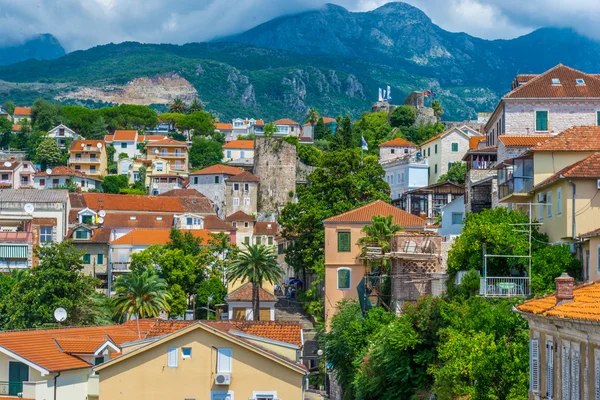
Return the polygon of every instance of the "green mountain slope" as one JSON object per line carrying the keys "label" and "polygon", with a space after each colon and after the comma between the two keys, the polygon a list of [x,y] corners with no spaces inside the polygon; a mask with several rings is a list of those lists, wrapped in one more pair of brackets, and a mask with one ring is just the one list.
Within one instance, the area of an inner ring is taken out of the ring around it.
{"label": "green mountain slope", "polygon": [[22,44],[0,48],[0,65],[8,65],[30,59],[54,59],[66,55],[65,51],[57,39],[52,34],[42,34],[31,39]]}

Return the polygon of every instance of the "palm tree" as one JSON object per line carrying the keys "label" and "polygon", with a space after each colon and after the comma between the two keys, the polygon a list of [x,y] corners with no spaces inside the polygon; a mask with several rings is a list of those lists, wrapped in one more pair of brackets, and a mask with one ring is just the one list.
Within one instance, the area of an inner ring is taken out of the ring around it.
{"label": "palm tree", "polygon": [[199,111],[203,111],[203,105],[196,97],[189,106],[188,108],[188,112],[191,113]]}
{"label": "palm tree", "polygon": [[277,263],[275,259],[275,254],[272,248],[268,248],[264,245],[248,245],[246,250],[239,252],[227,269],[228,277],[234,282],[238,280],[246,281],[252,285],[252,305],[254,320],[260,320],[260,309],[259,290],[264,282],[274,283],[279,281],[283,275],[283,271]]}
{"label": "palm tree", "polygon": [[169,111],[172,113],[185,113],[186,109],[185,103],[184,103],[182,99],[178,98],[175,98],[173,102],[169,107]]}
{"label": "palm tree", "polygon": [[315,124],[319,121],[320,117],[319,113],[315,108],[311,108],[308,112],[306,122],[310,123],[312,129],[313,139],[314,137],[314,128]]}
{"label": "palm tree", "polygon": [[[366,234],[358,240],[358,245],[364,245],[363,257],[367,246],[377,247],[381,248],[382,255],[391,251],[391,242],[394,235],[403,230],[402,226],[394,223],[392,214],[387,216],[373,216],[371,224],[365,225],[361,231]],[[385,261],[383,265],[387,265]]]}
{"label": "palm tree", "polygon": [[161,278],[153,272],[147,270],[141,273],[137,272],[133,272],[128,276],[123,276],[117,279],[115,286],[116,296],[113,301],[116,309],[121,315],[128,316],[135,316],[138,323],[138,335],[140,335],[139,328],[139,318],[157,317],[162,310],[169,310],[168,302],[171,297],[167,289],[167,284],[165,280]]}

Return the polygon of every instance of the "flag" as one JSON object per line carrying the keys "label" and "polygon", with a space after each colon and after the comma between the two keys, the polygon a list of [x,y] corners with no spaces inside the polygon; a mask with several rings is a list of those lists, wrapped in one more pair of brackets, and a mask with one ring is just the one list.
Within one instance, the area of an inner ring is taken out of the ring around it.
{"label": "flag", "polygon": [[379,102],[383,101],[382,90],[380,87],[379,90],[378,101],[381,101]]}
{"label": "flag", "polygon": [[435,97],[436,95],[436,93],[432,91],[431,90],[431,95]]}
{"label": "flag", "polygon": [[423,91],[423,93],[424,97],[428,97],[428,95],[426,91]]}
{"label": "flag", "polygon": [[362,143],[362,149],[364,150],[368,150],[368,146],[366,141],[365,141],[364,137],[361,137]]}
{"label": "flag", "polygon": [[427,90],[427,94],[429,95],[433,95],[432,91],[431,90]]}
{"label": "flag", "polygon": [[387,99],[390,100],[391,100],[391,89],[389,85],[387,87]]}

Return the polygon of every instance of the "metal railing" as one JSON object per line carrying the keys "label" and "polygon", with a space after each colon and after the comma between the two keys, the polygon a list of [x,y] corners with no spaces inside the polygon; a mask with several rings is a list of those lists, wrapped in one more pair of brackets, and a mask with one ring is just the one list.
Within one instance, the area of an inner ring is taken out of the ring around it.
{"label": "metal railing", "polygon": [[21,393],[23,392],[23,382],[9,381],[0,381],[0,395],[17,396]]}
{"label": "metal railing", "polygon": [[499,194],[499,198],[502,198],[514,193],[526,193],[531,191],[533,187],[533,177],[523,177],[513,176],[506,181],[498,185]]}
{"label": "metal railing", "polygon": [[85,158],[81,157],[83,158],[69,158],[69,162],[72,163],[99,163],[101,162],[100,158]]}
{"label": "metal railing", "polygon": [[480,295],[486,297],[527,297],[531,294],[530,277],[487,277],[485,278],[480,278]]}
{"label": "metal railing", "polygon": [[129,267],[130,263],[129,261],[125,262],[121,262],[117,261],[112,263],[112,269],[115,271],[129,271]]}

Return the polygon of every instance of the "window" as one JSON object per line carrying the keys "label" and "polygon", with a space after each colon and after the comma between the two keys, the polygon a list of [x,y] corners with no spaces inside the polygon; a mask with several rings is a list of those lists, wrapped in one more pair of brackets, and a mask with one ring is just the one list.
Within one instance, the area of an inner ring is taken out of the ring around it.
{"label": "window", "polygon": [[56,186],[59,185],[59,179],[53,179],[52,183]]}
{"label": "window", "polygon": [[85,240],[88,239],[88,231],[82,229],[75,231],[75,238],[77,239],[81,239]]}
{"label": "window", "polygon": [[463,223],[463,213],[452,213],[452,224],[455,225],[459,225]]}
{"label": "window", "polygon": [[163,170],[163,163],[158,163],[157,162],[156,167],[157,172],[162,172]]}
{"label": "window", "polygon": [[543,221],[544,217],[544,205],[542,204],[540,204],[536,207],[538,207],[538,219],[540,222]]}
{"label": "window", "polygon": [[167,156],[168,152],[169,151],[165,148],[163,148],[162,150],[161,148],[161,153],[163,156]]}
{"label": "window", "polygon": [[104,255],[100,253],[98,254],[97,255],[97,263],[98,265],[102,265],[104,263],[103,260]]}
{"label": "window", "polygon": [[190,347],[183,347],[182,350],[182,358],[191,358],[192,356],[192,348]]}
{"label": "window", "polygon": [[391,154],[395,154],[395,149],[392,148],[390,151]]}
{"label": "window", "polygon": [[437,143],[434,147],[434,153],[437,154],[438,152],[438,147]]}
{"label": "window", "polygon": [[121,143],[121,147],[122,149],[126,149],[128,146],[128,144],[126,143]]}
{"label": "window", "polygon": [[95,172],[96,171],[96,167],[94,166],[90,166],[90,172]]}
{"label": "window", "polygon": [[193,177],[193,184],[197,185],[199,182],[199,178],[197,177]]}
{"label": "window", "polygon": [[243,151],[240,151],[240,158],[245,158],[245,151],[241,150]]}
{"label": "window", "polygon": [[261,244],[262,240],[262,237],[260,236],[255,236],[255,244],[257,245]]}
{"label": "window", "polygon": [[250,198],[244,198],[244,205],[249,206],[250,204]]}
{"label": "window", "polygon": [[250,237],[246,236],[245,238],[244,236],[244,243],[245,245],[249,245],[250,243]]}
{"label": "window", "polygon": [[551,191],[547,193],[547,215],[548,219],[551,219],[552,217],[552,193]]}
{"label": "window", "polygon": [[232,150],[227,150],[226,153],[226,158],[228,158],[228,159],[232,158],[231,151]]}
{"label": "window", "polygon": [[434,166],[434,173],[436,173],[437,175],[438,171],[438,166],[436,163]]}
{"label": "window", "polygon": [[245,228],[248,228],[249,226],[249,222],[245,222],[244,225]]}
{"label": "window", "polygon": [[338,252],[350,252],[350,236],[351,236],[350,232],[338,232]]}
{"label": "window", "polygon": [[81,166],[79,165],[75,165],[75,170],[80,170],[81,168]]}
{"label": "window", "polygon": [[99,356],[95,357],[94,361],[94,365],[98,365],[104,362],[104,357],[102,356]]}
{"label": "window", "polygon": [[553,343],[552,339],[546,340],[546,399],[554,399],[554,371],[553,366],[554,356],[553,347]]}
{"label": "window", "polygon": [[45,179],[40,179],[39,181],[39,185],[41,186],[45,186]]}
{"label": "window", "polygon": [[90,264],[91,262],[91,255],[89,254],[85,254],[83,257],[83,263],[86,264]]}
{"label": "window", "polygon": [[535,130],[538,131],[548,131],[548,111],[536,111],[536,126]]}
{"label": "window", "polygon": [[572,347],[571,362],[571,400],[580,400],[580,353],[579,344],[573,343]]}
{"label": "window", "polygon": [[233,198],[233,205],[235,206],[239,206],[239,198]]}
{"label": "window", "polygon": [[40,229],[40,237],[39,239],[40,243],[44,243],[51,242],[52,240],[52,227],[50,226],[41,226]]}
{"label": "window", "polygon": [[219,176],[215,176],[214,178],[214,182],[215,184],[219,184],[220,182],[220,178]]}
{"label": "window", "polygon": [[[600,111],[597,111],[597,125],[600,126]],[[4,181],[4,178],[3,179]]]}
{"label": "window", "polygon": [[576,84],[579,85],[585,85],[585,83],[584,79],[578,78],[580,79],[576,79]]}
{"label": "window", "polygon": [[338,268],[337,273],[337,285],[338,289],[350,289],[351,285],[351,272],[350,268],[342,267],[344,268]]}
{"label": "window", "polygon": [[430,156],[431,152],[431,150],[430,152],[431,148],[428,148],[427,151],[427,156]]}
{"label": "window", "polygon": [[237,222],[232,222],[232,226],[235,228],[237,228]]}
{"label": "window", "polygon": [[561,84],[559,78],[552,78],[552,84],[553,86],[557,86]]}
{"label": "window", "polygon": [[562,188],[558,188],[557,191],[557,197],[556,201],[557,209],[556,214],[557,216],[561,216],[562,214]]}
{"label": "window", "polygon": [[232,348],[218,348],[217,365],[217,373],[228,373],[232,372],[231,360],[232,354]]}
{"label": "window", "polygon": [[95,160],[96,159],[96,155],[94,154],[90,154],[90,159]]}
{"label": "window", "polygon": [[1,176],[2,181],[6,181],[9,180],[9,174],[2,174],[2,178]]}
{"label": "window", "polygon": [[247,183],[245,184],[244,185],[244,191],[248,192],[249,190],[249,184]]}
{"label": "window", "polygon": [[459,148],[459,144],[457,143],[452,143],[451,146],[451,151],[454,152],[458,152]]}
{"label": "window", "polygon": [[238,183],[234,183],[233,186],[233,190],[235,191],[239,191],[239,185]]}
{"label": "window", "polygon": [[177,368],[178,366],[178,348],[174,347],[170,347],[172,348],[168,348],[168,368]]}
{"label": "window", "polygon": [[453,164],[454,163],[450,162],[449,161],[447,169],[450,170]]}
{"label": "window", "polygon": [[570,378],[570,345],[567,341],[563,341],[562,348],[561,367],[562,389],[562,399],[570,399],[570,385],[571,387]]}
{"label": "window", "polygon": [[268,245],[273,245],[273,238],[274,237],[270,236],[268,238]]}
{"label": "window", "polygon": [[404,154],[408,154],[409,153],[409,149],[407,148],[404,149]]}
{"label": "window", "polygon": [[539,393],[539,343],[538,339],[531,339],[530,342],[530,390],[535,393]]}

